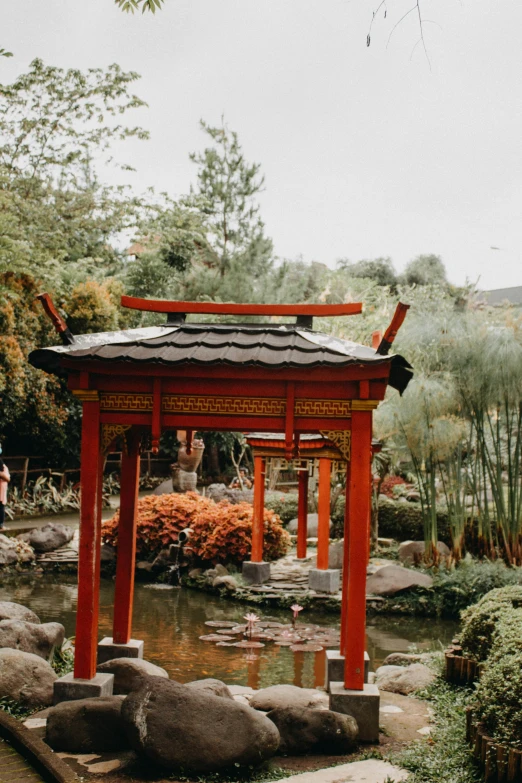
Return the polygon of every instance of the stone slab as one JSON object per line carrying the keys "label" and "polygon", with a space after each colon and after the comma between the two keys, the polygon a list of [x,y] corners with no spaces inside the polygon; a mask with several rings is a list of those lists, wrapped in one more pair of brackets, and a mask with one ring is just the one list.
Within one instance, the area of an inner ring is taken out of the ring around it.
{"label": "stone slab", "polygon": [[87,698],[113,696],[113,691],[114,675],[106,673],[97,673],[91,680],[87,679],[75,678],[72,672],[54,681],[54,695],[53,702],[55,705],[63,701],[76,700]]}
{"label": "stone slab", "polygon": [[250,585],[260,585],[269,581],[271,576],[270,563],[266,562],[258,562],[244,561],[242,567],[242,575],[245,582]]}
{"label": "stone slab", "polygon": [[144,644],[143,640],[131,639],[128,643],[122,644],[114,643],[112,637],[105,637],[99,642],[97,650],[97,661],[98,665],[117,658],[143,658]]}
{"label": "stone slab", "polygon": [[408,779],[409,772],[384,761],[375,759],[369,759],[362,761],[357,761],[295,775],[282,779],[280,783],[318,783],[399,783]]}
{"label": "stone slab", "polygon": [[338,593],[340,588],[340,571],[337,569],[311,569],[309,573],[308,580],[309,588],[320,593]]}
{"label": "stone slab", "polygon": [[330,684],[330,710],[337,712],[352,715],[355,719],[359,727],[359,741],[375,743],[379,741],[379,718],[380,696],[377,686],[372,684],[365,684],[362,691],[345,689],[343,682],[332,682]]}
{"label": "stone slab", "polygon": [[[339,650],[329,649],[326,652],[326,672],[325,687],[328,691],[330,682],[339,681],[344,681],[344,664],[345,658],[341,654]],[[364,655],[364,683],[368,683],[369,669],[370,659],[368,654],[365,650]]]}

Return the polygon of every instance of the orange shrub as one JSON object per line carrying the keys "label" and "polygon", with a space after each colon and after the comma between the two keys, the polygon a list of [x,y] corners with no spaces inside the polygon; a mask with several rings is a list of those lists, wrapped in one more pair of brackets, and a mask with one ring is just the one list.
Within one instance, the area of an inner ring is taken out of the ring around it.
{"label": "orange shrub", "polygon": [[[199,560],[213,563],[222,562],[233,562],[238,563],[250,558],[253,508],[250,503],[231,504],[226,501],[216,503],[195,493],[190,492],[185,494],[153,495],[140,499],[138,503],[137,552],[142,558],[153,555],[177,541],[178,532],[189,526],[194,531],[190,543],[195,556]],[[287,553],[290,542],[289,534],[284,530],[280,518],[273,512],[265,509],[264,516],[264,560],[273,560]],[[117,546],[119,510],[111,519],[103,523],[102,534],[105,543]]]}

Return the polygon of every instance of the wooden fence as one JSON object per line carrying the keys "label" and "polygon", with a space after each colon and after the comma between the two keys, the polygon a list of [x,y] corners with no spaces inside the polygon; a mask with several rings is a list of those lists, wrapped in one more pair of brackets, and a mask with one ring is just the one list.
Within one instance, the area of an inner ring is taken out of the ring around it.
{"label": "wooden fence", "polygon": [[472,748],[473,753],[483,771],[485,783],[522,783],[522,751],[498,742],[486,734],[485,724],[475,721],[473,707],[466,707],[466,738]]}
{"label": "wooden fence", "polygon": [[[43,476],[53,478],[57,484],[60,492],[64,492],[66,484],[78,482],[80,477],[80,468],[56,469],[37,464],[42,462],[42,457],[12,456],[5,455],[4,460],[9,469],[13,483],[20,489],[22,495],[25,491],[28,481]],[[141,474],[155,476],[170,476],[171,458],[160,458],[153,456],[151,451],[146,451],[141,456]],[[121,453],[116,452],[108,455],[105,461],[104,469],[105,473],[119,472],[121,467]]]}
{"label": "wooden fence", "polygon": [[449,682],[456,685],[470,685],[480,677],[483,665],[472,659],[467,657],[462,654],[462,647],[454,642],[445,652],[445,679]]}

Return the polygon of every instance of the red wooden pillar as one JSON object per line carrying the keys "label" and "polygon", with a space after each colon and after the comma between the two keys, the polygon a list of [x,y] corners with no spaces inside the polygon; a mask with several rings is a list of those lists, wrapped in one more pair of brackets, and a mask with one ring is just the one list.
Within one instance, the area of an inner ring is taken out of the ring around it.
{"label": "red wooden pillar", "polygon": [[319,458],[318,506],[318,531],[317,554],[317,569],[322,570],[328,569],[329,531],[330,517],[330,498],[331,476],[331,460],[327,458]]}
{"label": "red wooden pillar", "polygon": [[340,651],[344,657],[347,644],[348,622],[348,589],[350,537],[350,518],[349,513],[350,501],[351,461],[346,463],[345,513],[344,520],[344,533],[342,587],[341,618]]}
{"label": "red wooden pillar", "polygon": [[113,640],[114,644],[127,644],[131,639],[136,547],[137,513],[140,467],[140,446],[138,437],[133,432],[128,439],[128,449],[123,451],[122,455],[121,478],[121,493],[118,538],[118,549],[114,603]]}
{"label": "red wooden pillar", "polygon": [[308,462],[305,462],[306,469],[300,469],[298,473],[298,512],[297,535],[297,558],[301,559],[307,557],[307,525],[308,503]]}
{"label": "red wooden pillar", "polygon": [[100,530],[101,526],[100,514],[101,478],[100,461],[100,418],[99,401],[95,392],[91,392],[93,398],[83,401],[81,460],[81,485],[80,530],[78,574],[78,599],[76,625],[75,654],[74,674],[75,678],[92,679],[95,675],[98,637],[99,579],[100,546],[101,542]]}
{"label": "red wooden pillar", "polygon": [[265,458],[258,456],[254,456],[254,492],[253,513],[252,536],[252,543],[251,562],[256,562],[258,563],[263,561],[264,536],[264,492],[265,488],[264,484],[265,476]]}
{"label": "red wooden pillar", "polygon": [[370,476],[372,421],[372,411],[353,411],[352,413],[351,468],[349,495],[347,509],[349,527],[348,572],[346,611],[348,612],[346,634],[344,684],[346,689],[364,690],[364,661],[366,610],[367,539],[370,497]]}

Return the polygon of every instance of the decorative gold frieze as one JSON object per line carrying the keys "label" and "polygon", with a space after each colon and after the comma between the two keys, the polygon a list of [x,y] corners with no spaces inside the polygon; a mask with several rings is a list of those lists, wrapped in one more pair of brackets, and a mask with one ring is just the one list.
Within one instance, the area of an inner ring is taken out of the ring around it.
{"label": "decorative gold frieze", "polygon": [[296,399],[295,406],[295,417],[349,418],[351,414],[351,401],[338,399]]}
{"label": "decorative gold frieze", "polygon": [[118,393],[102,393],[101,398],[101,407],[102,411],[139,412],[147,412],[152,411],[153,405],[153,394]]}
{"label": "decorative gold frieze", "polygon": [[111,445],[116,439],[122,437],[125,450],[127,446],[126,441],[125,434],[131,427],[131,425],[111,424],[103,424],[101,432],[101,450],[103,454],[107,453]]}
{"label": "decorative gold frieze", "polygon": [[339,431],[325,431],[321,430],[321,435],[335,444],[346,461],[350,461],[351,451],[351,430]]}
{"label": "decorative gold frieze", "polygon": [[162,410],[166,413],[185,413],[213,415],[233,415],[256,416],[279,417],[284,415],[286,406],[284,399],[272,398],[233,397],[190,396],[164,395],[162,402]]}
{"label": "decorative gold frieze", "polygon": [[[286,400],[282,398],[228,397],[192,395],[167,395],[162,396],[162,413],[184,413],[214,415],[232,415],[282,417],[286,411]],[[295,403],[295,417],[349,418],[351,413],[351,404],[350,400],[328,399],[297,399]],[[101,394],[102,411],[151,412],[153,407],[153,398],[151,394],[120,393],[110,393]]]}

